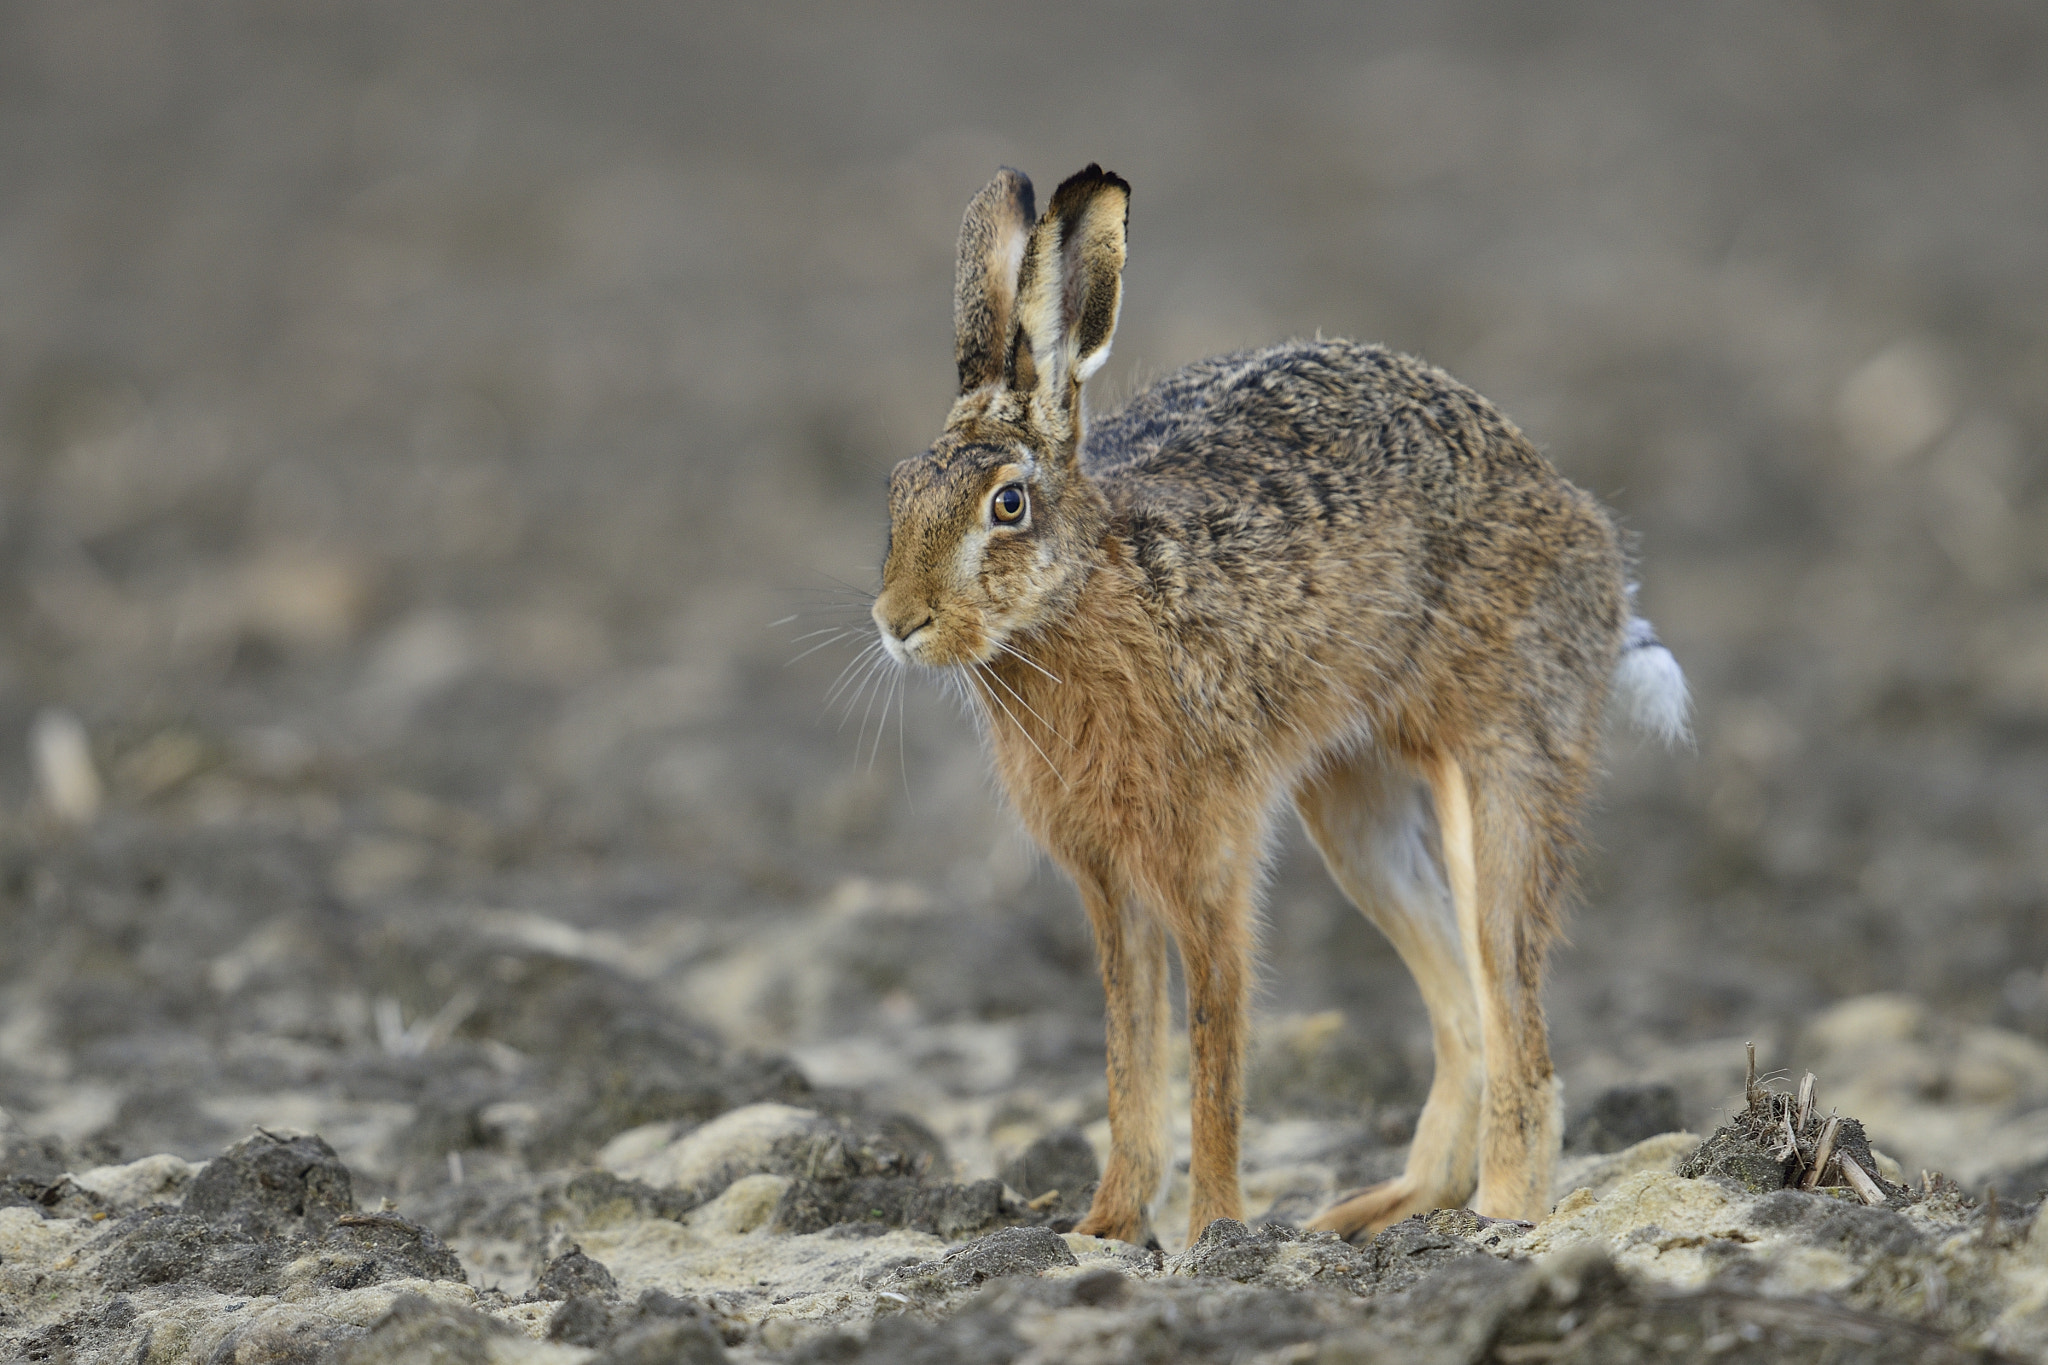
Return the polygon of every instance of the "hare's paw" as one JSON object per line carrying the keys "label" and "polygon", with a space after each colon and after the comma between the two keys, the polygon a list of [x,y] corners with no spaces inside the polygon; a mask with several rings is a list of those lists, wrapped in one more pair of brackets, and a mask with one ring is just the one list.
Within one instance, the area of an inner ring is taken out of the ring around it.
{"label": "hare's paw", "polygon": [[1144,1247],[1158,1247],[1157,1240],[1152,1235],[1142,1210],[1135,1209],[1124,1211],[1106,1210],[1097,1205],[1072,1229],[1078,1234],[1125,1242]]}
{"label": "hare's paw", "polygon": [[1440,1206],[1440,1201],[1418,1182],[1402,1177],[1349,1193],[1305,1225],[1312,1231],[1333,1231],[1348,1241],[1368,1239],[1387,1226],[1413,1215]]}

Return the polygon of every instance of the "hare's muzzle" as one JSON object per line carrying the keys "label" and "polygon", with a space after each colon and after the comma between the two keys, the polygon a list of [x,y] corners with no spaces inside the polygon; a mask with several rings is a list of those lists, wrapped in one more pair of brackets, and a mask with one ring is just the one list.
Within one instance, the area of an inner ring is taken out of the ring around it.
{"label": "hare's muzzle", "polygon": [[883,598],[877,600],[871,611],[886,649],[900,663],[918,662],[917,652],[921,639],[929,639],[931,630],[935,623],[935,615],[927,606],[899,607],[889,603],[886,593]]}

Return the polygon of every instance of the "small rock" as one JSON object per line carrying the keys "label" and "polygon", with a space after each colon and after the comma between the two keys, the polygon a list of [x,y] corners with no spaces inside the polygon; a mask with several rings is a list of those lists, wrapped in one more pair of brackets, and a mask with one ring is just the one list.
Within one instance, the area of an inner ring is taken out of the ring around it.
{"label": "small rock", "polygon": [[473,1310],[439,1302],[420,1295],[402,1295],[362,1338],[347,1346],[335,1359],[335,1365],[483,1365],[497,1354],[492,1348],[521,1341],[522,1335],[514,1327]]}
{"label": "small rock", "polygon": [[952,1288],[972,1287],[1003,1276],[1036,1274],[1056,1266],[1075,1266],[1080,1264],[1062,1236],[1040,1226],[1022,1226],[1001,1229],[951,1252],[935,1265],[908,1268],[902,1275],[917,1278],[921,1272]]}
{"label": "small rock", "polygon": [[237,1143],[199,1170],[188,1185],[183,1203],[184,1211],[215,1223],[237,1227],[255,1236],[319,1235],[338,1217],[354,1209],[351,1175],[330,1146],[318,1136],[282,1137],[261,1131]]}
{"label": "small rock", "polygon": [[1166,1265],[1169,1275],[1219,1278],[1285,1291],[1317,1286],[1357,1291],[1370,1283],[1372,1262],[1369,1254],[1328,1233],[1306,1233],[1271,1221],[1255,1229],[1231,1219],[1214,1220],[1196,1241]]}
{"label": "small rock", "polygon": [[618,1292],[616,1280],[604,1264],[587,1256],[578,1245],[572,1244],[568,1249],[545,1263],[536,1283],[523,1297],[523,1301],[568,1300],[579,1296],[612,1297]]}
{"label": "small rock", "polygon": [[984,1231],[1004,1218],[1002,1181],[986,1180],[963,1185],[922,1183],[910,1177],[880,1176],[837,1181],[796,1181],[784,1192],[773,1222],[778,1231],[801,1234],[850,1225],[911,1229],[928,1232],[950,1240]]}
{"label": "small rock", "polygon": [[1168,1263],[1168,1273],[1178,1275],[1212,1276],[1247,1282],[1257,1279],[1274,1260],[1281,1245],[1296,1240],[1297,1234],[1291,1229],[1275,1224],[1268,1224],[1254,1231],[1241,1222],[1231,1219],[1217,1219],[1209,1224],[1187,1249]]}

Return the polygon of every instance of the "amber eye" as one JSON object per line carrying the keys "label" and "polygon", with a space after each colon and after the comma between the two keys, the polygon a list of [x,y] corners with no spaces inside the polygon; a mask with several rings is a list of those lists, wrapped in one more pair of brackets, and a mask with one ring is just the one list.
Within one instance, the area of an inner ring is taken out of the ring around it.
{"label": "amber eye", "polygon": [[1014,524],[1022,519],[1028,507],[1028,499],[1021,484],[1009,484],[1001,488],[993,495],[990,506],[993,519],[1000,524]]}

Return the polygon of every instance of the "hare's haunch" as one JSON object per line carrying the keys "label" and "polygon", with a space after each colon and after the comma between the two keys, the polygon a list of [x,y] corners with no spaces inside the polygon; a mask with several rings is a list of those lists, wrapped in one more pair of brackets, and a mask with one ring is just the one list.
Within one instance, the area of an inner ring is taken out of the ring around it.
{"label": "hare's haunch", "polygon": [[1031,833],[1075,880],[1094,930],[1106,992],[1111,1156],[1081,1231],[1142,1242],[1170,1160],[1165,1121],[1169,940],[1183,961],[1192,1057],[1191,1237],[1216,1217],[1239,1217],[1238,1143],[1256,889],[1273,817],[1290,798],[1342,889],[1396,946],[1426,997],[1436,1071],[1402,1177],[1344,1199],[1315,1222],[1350,1236],[1429,1208],[1467,1202],[1487,1216],[1534,1219],[1547,1212],[1561,1121],[1540,1000],[1542,967],[1569,888],[1571,847],[1612,686],[1631,714],[1675,739],[1688,710],[1678,666],[1631,609],[1626,562],[1606,512],[1557,473],[1492,405],[1439,370],[1375,346],[1319,339],[1211,359],[1183,369],[1084,431],[1080,388],[1108,355],[1119,312],[1129,186],[1093,165],[1061,184],[1041,217],[1026,177],[1006,169],[972,201],[961,230],[955,308],[960,394],[936,443],[892,473],[890,545],[873,617],[897,662],[956,672],[973,698],[1003,784]]}

